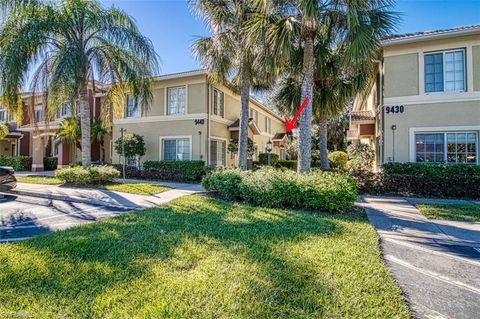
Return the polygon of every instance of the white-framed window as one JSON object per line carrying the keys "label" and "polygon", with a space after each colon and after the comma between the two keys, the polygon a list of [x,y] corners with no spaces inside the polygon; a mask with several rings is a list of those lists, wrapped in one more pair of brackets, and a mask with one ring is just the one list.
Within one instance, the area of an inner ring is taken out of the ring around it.
{"label": "white-framed window", "polygon": [[0,122],[7,122],[8,118],[7,111],[3,109],[0,109]]}
{"label": "white-framed window", "polygon": [[271,118],[267,117],[265,117],[265,132],[269,133],[270,135],[271,133]]}
{"label": "white-framed window", "polygon": [[213,104],[213,114],[222,117],[224,117],[224,93],[221,91],[217,89],[214,89]]}
{"label": "white-framed window", "polygon": [[56,117],[59,118],[66,118],[71,117],[72,111],[72,107],[71,103],[64,103],[57,111]]}
{"label": "white-framed window", "polygon": [[473,164],[477,163],[478,155],[478,136],[476,132],[434,132],[430,133],[415,133],[415,154],[416,162],[446,163],[467,164]]}
{"label": "white-framed window", "polygon": [[466,84],[465,59],[465,49],[460,49],[458,50],[454,50],[430,53],[424,54],[424,71],[425,93],[444,92],[462,92],[466,91],[465,82]]}
{"label": "white-framed window", "polygon": [[178,161],[186,160],[190,160],[190,139],[186,138],[169,138],[165,139],[162,139],[162,153],[163,160],[180,160]]}
{"label": "white-framed window", "polygon": [[133,97],[129,94],[127,94],[126,101],[126,106],[125,117],[128,118],[140,117],[141,115],[141,110],[140,108]]}
{"label": "white-framed window", "polygon": [[177,87],[172,87],[167,89],[167,115],[186,115],[186,86],[179,86]]}
{"label": "white-framed window", "polygon": [[220,140],[211,140],[210,143],[210,165],[214,167],[225,167],[226,165],[226,141]]}
{"label": "white-framed window", "polygon": [[35,117],[35,121],[38,122],[42,122],[44,119],[44,114],[43,109],[35,109],[34,115]]}
{"label": "white-framed window", "polygon": [[257,125],[258,123],[258,111],[254,110],[255,109],[250,109],[250,118],[254,120]]}
{"label": "white-framed window", "polygon": [[59,151],[59,147],[61,143],[60,140],[56,139],[52,139],[52,156],[54,157],[58,157]]}

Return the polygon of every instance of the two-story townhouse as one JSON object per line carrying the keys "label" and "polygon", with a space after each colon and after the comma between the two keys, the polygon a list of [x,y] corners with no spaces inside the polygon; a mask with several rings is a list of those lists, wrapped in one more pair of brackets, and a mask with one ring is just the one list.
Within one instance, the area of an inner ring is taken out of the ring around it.
{"label": "two-story townhouse", "polygon": [[452,29],[391,36],[382,41],[382,58],[376,63],[377,79],[366,96],[360,96],[356,99],[350,117],[350,128],[346,137],[354,143],[362,142],[370,145],[376,150],[377,166],[387,162],[434,162],[472,164],[480,164],[479,153],[480,111],[480,25]]}
{"label": "two-story townhouse", "polygon": [[[113,151],[113,142],[120,137],[122,127],[127,132],[135,133],[143,136],[146,144],[146,153],[141,160],[203,160],[208,166],[235,166],[237,162],[237,153],[229,151],[229,144],[232,139],[238,138],[240,107],[240,97],[227,87],[210,82],[204,69],[160,76],[154,78],[154,98],[148,110],[142,112],[139,108],[135,109],[133,99],[127,98],[127,103],[123,118],[114,120],[112,142],[110,147],[112,156],[110,160],[114,163],[120,163],[120,156]],[[254,144],[256,152],[254,158],[260,153],[265,152],[267,143],[270,139],[273,144],[273,153],[283,156],[283,145],[285,137],[283,120],[269,109],[257,101],[250,99],[250,118],[248,135],[250,140]]]}

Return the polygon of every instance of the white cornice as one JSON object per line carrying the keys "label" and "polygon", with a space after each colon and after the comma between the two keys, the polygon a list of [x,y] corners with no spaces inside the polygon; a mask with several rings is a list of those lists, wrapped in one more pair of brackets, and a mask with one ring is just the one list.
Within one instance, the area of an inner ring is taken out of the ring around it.
{"label": "white cornice", "polygon": [[124,124],[147,123],[152,122],[157,122],[180,121],[184,120],[207,119],[207,113],[192,113],[194,114],[179,115],[181,116],[176,115],[168,116],[151,116],[131,118],[117,119],[113,121],[113,125]]}

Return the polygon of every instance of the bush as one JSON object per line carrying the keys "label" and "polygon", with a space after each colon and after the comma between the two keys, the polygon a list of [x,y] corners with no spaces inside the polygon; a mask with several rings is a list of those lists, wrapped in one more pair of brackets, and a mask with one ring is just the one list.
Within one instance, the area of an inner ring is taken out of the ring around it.
{"label": "bush", "polygon": [[460,198],[467,198],[480,199],[480,166],[472,165],[442,164],[420,163],[389,163],[383,165],[382,183],[383,191],[393,193],[417,196]]}
{"label": "bush", "polygon": [[353,204],[357,195],[357,185],[351,177],[336,173],[316,171],[304,174],[299,174],[290,170],[281,170],[268,167],[263,167],[255,171],[244,173],[233,170],[225,170],[212,172],[206,175],[203,185],[209,191],[227,199],[241,199],[250,204],[271,207],[293,208],[337,212],[350,208]]}
{"label": "bush", "polygon": [[27,156],[0,156],[0,166],[5,166],[12,167],[16,171],[30,171],[32,168],[32,158]]}
{"label": "bush", "polygon": [[[184,182],[194,182],[201,181],[202,178],[208,170],[204,162],[199,160],[197,161],[146,161],[143,165],[143,169],[139,169],[128,165],[125,169],[127,178],[171,181]],[[116,164],[115,167],[121,172],[123,168],[121,164]]]}
{"label": "bush", "polygon": [[367,144],[360,143],[358,144],[352,144],[347,147],[347,153],[350,160],[347,164],[347,169],[352,170],[372,170],[375,159],[375,153],[373,149]]}
{"label": "bush", "polygon": [[297,161],[295,160],[280,160],[276,163],[275,167],[279,168],[283,168],[290,169],[296,171],[297,169]]}
{"label": "bush", "polygon": [[[267,165],[268,165],[268,153],[260,153],[258,157],[259,159],[260,164]],[[280,155],[271,153],[270,155],[271,157],[271,165],[274,166],[275,166],[279,159],[279,156]]]}
{"label": "bush", "polygon": [[230,169],[226,170],[215,170],[211,172],[204,177],[202,181],[202,186],[207,189],[211,192],[218,194],[218,196],[226,200],[234,200],[239,199],[239,189],[241,181],[244,174],[241,170],[237,169]]}
{"label": "bush", "polygon": [[45,171],[49,171],[56,170],[58,165],[58,158],[56,157],[45,157],[43,160],[44,169]]}
{"label": "bush", "polygon": [[347,153],[340,151],[335,151],[328,154],[328,158],[330,165],[331,168],[341,170],[345,170],[348,161],[348,157]]}
{"label": "bush", "polygon": [[55,177],[66,183],[71,184],[78,184],[82,185],[91,184],[102,184],[112,182],[114,178],[120,177],[120,172],[115,168],[111,166],[91,166],[87,168],[84,168],[80,166],[76,166],[55,170]]}

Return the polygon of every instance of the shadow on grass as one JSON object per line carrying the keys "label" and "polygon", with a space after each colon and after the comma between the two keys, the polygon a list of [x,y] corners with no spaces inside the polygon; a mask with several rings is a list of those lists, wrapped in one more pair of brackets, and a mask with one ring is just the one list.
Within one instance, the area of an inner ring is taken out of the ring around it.
{"label": "shadow on grass", "polygon": [[[40,304],[50,302],[56,298],[62,299],[61,304],[69,303],[76,316],[94,317],[92,305],[96,297],[120,285],[128,285],[151,271],[152,264],[144,261],[155,260],[156,264],[169,261],[173,271],[187,271],[196,267],[206,255],[199,252],[197,257],[188,259],[184,262],[174,262],[178,257],[179,249],[189,243],[194,242],[211,250],[221,250],[245,259],[250,263],[259,267],[272,286],[277,287],[275,296],[264,296],[265,291],[252,291],[253,298],[268,300],[289,313],[297,311],[306,315],[320,314],[322,310],[318,300],[306,305],[302,295],[322,290],[322,298],[332,300],[337,297],[329,282],[314,280],[310,266],[299,261],[293,262],[286,260],[280,251],[285,243],[298,243],[312,237],[338,236],[342,231],[339,220],[366,223],[365,219],[358,216],[335,215],[317,215],[280,210],[226,204],[199,196],[178,200],[165,207],[147,209],[143,212],[126,214],[116,218],[19,243],[2,251],[0,246],[0,290],[0,304],[7,303],[5,292],[14,291],[19,295],[25,294]],[[194,245],[186,249],[196,249]]]}

